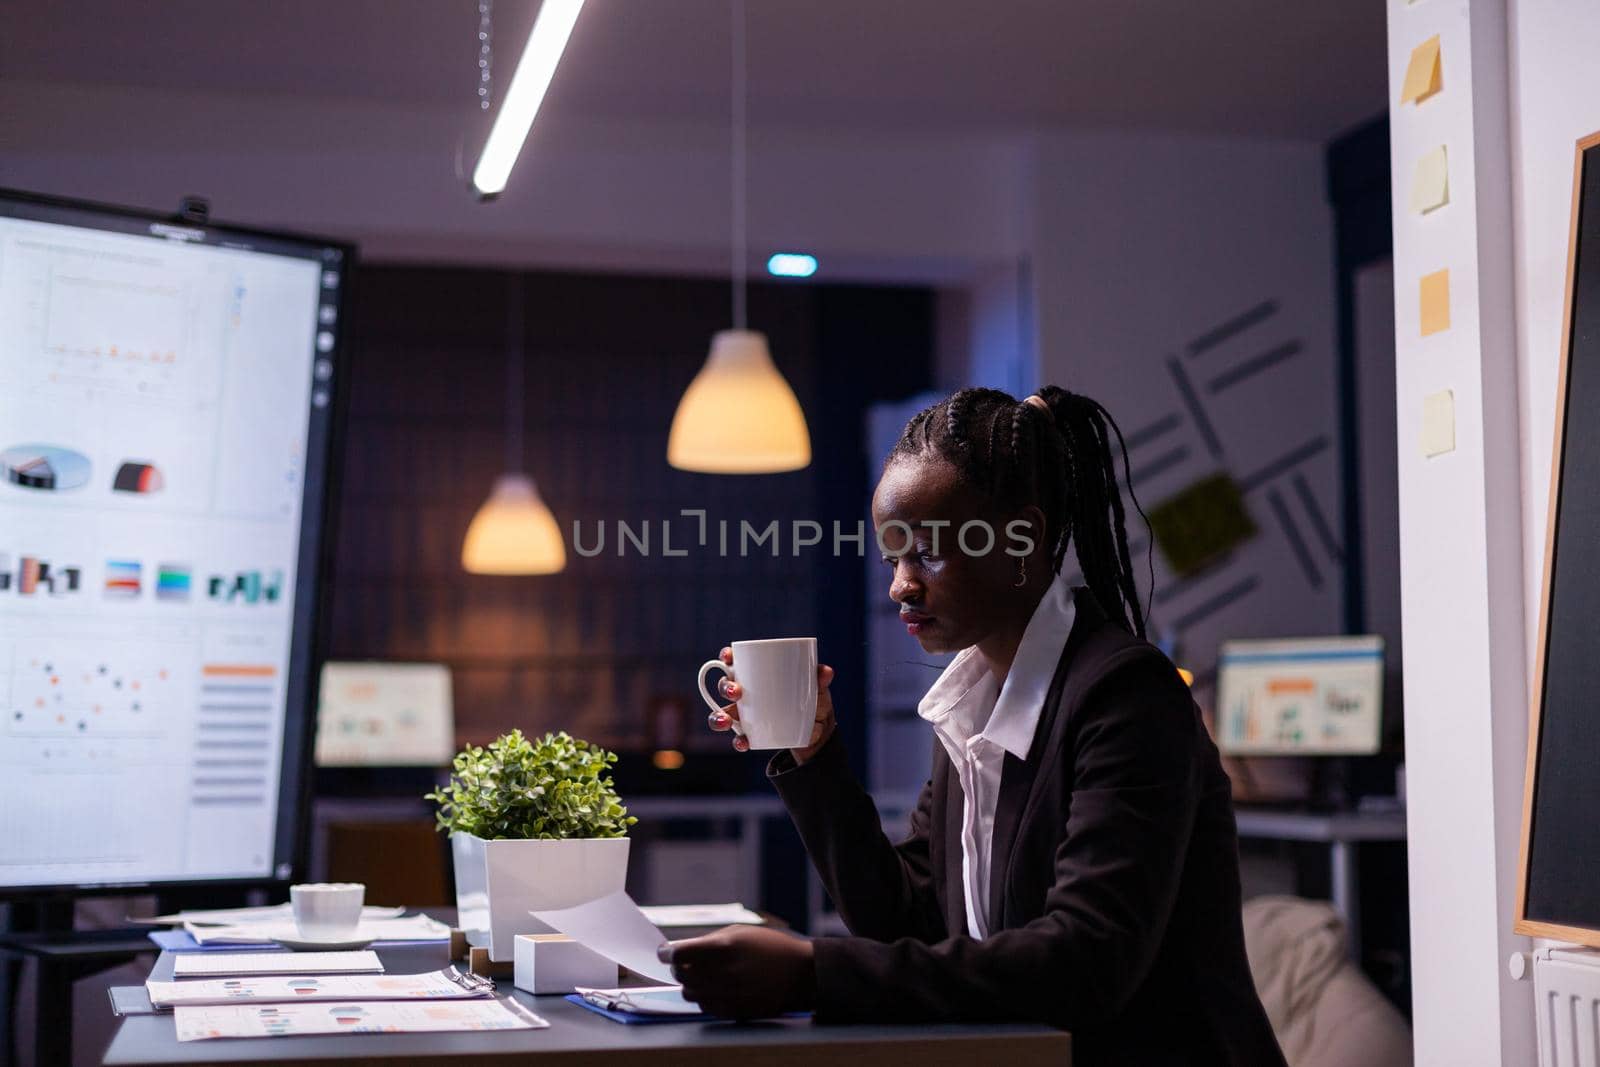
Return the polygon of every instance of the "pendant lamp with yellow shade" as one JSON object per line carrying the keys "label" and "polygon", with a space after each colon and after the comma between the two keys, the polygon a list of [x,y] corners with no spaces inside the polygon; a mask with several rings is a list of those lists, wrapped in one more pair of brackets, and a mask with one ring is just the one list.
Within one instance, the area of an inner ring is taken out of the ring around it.
{"label": "pendant lamp with yellow shade", "polygon": [[462,565],[467,572],[488,575],[539,575],[559,572],[565,568],[566,556],[560,529],[552,513],[540,496],[533,480],[523,469],[523,322],[521,280],[516,274],[508,276],[507,405],[508,469],[497,478],[489,496],[471,521],[462,547]]}
{"label": "pendant lamp with yellow shade", "polygon": [[718,474],[769,473],[803,469],[811,460],[809,436],[804,414],[793,392],[773,362],[763,333],[733,328],[715,333],[709,357],[682,397],[673,420],[668,446],[668,461],[674,468]]}
{"label": "pendant lamp with yellow shade", "polygon": [[673,467],[689,471],[720,474],[754,474],[793,471],[809,466],[812,451],[804,413],[791,387],[773,361],[765,335],[746,327],[745,34],[744,0],[731,0],[733,20],[732,107],[732,194],[733,328],[715,333],[708,358],[681,398],[669,434],[667,462]]}

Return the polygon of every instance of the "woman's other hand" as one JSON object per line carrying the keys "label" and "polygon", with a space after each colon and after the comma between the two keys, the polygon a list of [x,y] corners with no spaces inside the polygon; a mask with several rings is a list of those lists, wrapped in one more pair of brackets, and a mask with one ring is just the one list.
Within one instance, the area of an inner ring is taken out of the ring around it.
{"label": "woman's other hand", "polygon": [[[818,668],[818,697],[811,743],[806,747],[789,750],[797,763],[803,763],[814,755],[833,734],[835,727],[835,716],[829,688],[834,675],[833,668],[821,663]],[[718,692],[723,698],[733,702],[708,716],[708,724],[713,731],[731,731],[739,718],[738,700],[743,696],[742,689],[733,679],[723,677],[718,684]],[[736,733],[731,742],[736,751],[749,751],[749,740]],[[734,658],[730,647],[724,647],[718,655],[722,662],[731,666]]]}
{"label": "woman's other hand", "polygon": [[704,936],[662,945],[657,956],[672,966],[674,975],[683,985],[683,996],[711,1014],[725,1019],[758,1019],[814,1007],[816,979],[811,941],[767,928],[743,925],[727,927]]}

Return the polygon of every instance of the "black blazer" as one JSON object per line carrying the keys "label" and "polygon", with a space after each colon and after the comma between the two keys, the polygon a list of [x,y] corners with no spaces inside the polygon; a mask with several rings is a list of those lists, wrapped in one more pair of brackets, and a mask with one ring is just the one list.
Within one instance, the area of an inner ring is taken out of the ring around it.
{"label": "black blazer", "polygon": [[967,936],[960,839],[963,798],[956,771],[936,740],[931,775],[911,819],[910,837],[896,846],[885,838],[874,803],[852,776],[838,734],[802,766],[781,752],[767,769],[852,936],[814,941],[818,1021],[1030,1020],[1065,1028],[1073,1034],[1075,1064],[1230,1064],[1281,1067],[1284,1061],[1252,982],[1244,949],[1236,833],[1228,779],[1187,689],[1163,654],[1111,623],[1087,590],[1077,589],[1075,616],[1026,760],[1005,755],[994,827],[988,938]]}

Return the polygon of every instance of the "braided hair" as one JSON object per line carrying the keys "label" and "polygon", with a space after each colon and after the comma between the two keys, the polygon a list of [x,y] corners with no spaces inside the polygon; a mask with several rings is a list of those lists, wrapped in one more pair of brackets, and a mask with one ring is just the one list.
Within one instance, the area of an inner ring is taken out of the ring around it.
{"label": "braided hair", "polygon": [[1114,619],[1141,638],[1146,634],[1125,529],[1125,515],[1111,443],[1113,433],[1122,451],[1124,474],[1135,508],[1145,517],[1133,494],[1126,442],[1110,413],[1093,399],[1050,385],[1037,392],[1049,411],[991,388],[966,388],[913,416],[886,461],[886,466],[897,458],[933,455],[951,464],[964,480],[985,490],[1004,509],[1036,504],[1046,516],[1045,540],[1050,549],[1052,570],[1059,574],[1069,546],[1074,546],[1086,585]]}

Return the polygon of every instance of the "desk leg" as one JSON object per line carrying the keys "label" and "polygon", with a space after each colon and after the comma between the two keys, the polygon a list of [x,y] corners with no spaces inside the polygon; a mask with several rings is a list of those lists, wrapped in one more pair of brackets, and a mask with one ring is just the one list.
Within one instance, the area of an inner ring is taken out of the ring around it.
{"label": "desk leg", "polygon": [[1358,843],[1344,840],[1336,840],[1331,843],[1331,884],[1333,906],[1345,922],[1349,955],[1353,959],[1359,961],[1361,950],[1360,911],[1357,847]]}
{"label": "desk leg", "polygon": [[70,1065],[72,1061],[72,1015],[74,980],[78,973],[71,963],[42,956],[35,959],[36,975],[35,1032],[33,1046],[35,1064],[39,1067],[47,1065]]}

